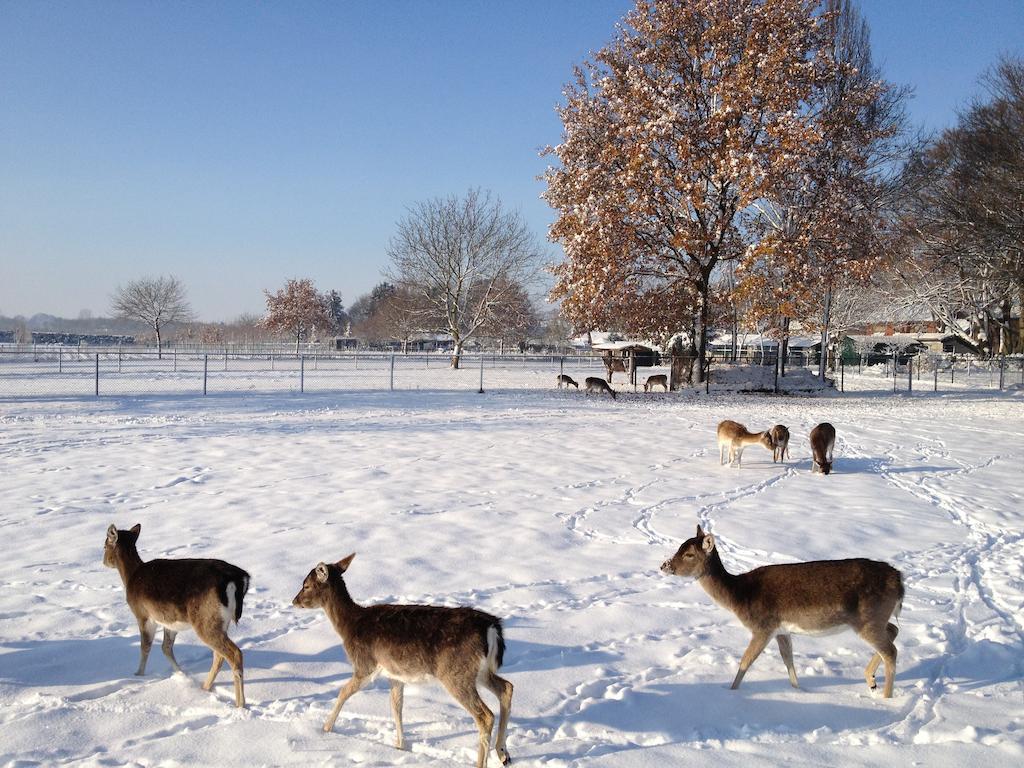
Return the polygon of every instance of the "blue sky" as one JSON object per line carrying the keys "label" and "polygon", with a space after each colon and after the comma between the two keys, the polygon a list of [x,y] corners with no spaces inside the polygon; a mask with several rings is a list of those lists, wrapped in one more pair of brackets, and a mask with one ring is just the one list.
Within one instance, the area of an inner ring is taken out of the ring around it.
{"label": "blue sky", "polygon": [[[39,2],[0,0],[0,314],[106,314],[114,286],[134,277],[172,272],[185,280],[193,306],[203,319],[220,320],[263,309],[262,288],[277,289],[288,277],[312,277],[321,290],[338,289],[347,303],[379,281],[388,238],[408,203],[481,185],[521,212],[542,241],[552,214],[540,198],[541,146],[558,142],[561,128],[554,109],[573,66],[612,37],[614,24],[632,4],[626,0],[518,0],[500,3],[463,0],[348,2]],[[1002,52],[1024,54],[1024,0],[862,0],[877,57],[889,79],[915,87],[911,118],[929,130],[954,122],[955,109],[977,92],[976,79]],[[559,249],[546,244],[551,260]]]}

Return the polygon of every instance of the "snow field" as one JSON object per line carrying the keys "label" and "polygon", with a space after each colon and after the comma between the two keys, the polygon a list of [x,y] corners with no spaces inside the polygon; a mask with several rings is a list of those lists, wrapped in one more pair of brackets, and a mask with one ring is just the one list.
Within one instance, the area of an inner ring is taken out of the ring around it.
{"label": "snow field", "polygon": [[[473,765],[476,733],[470,717],[438,686],[409,686],[405,699],[406,752],[395,751],[386,682],[378,682],[349,700],[332,734],[319,731],[350,668],[327,617],[289,604],[316,562],[358,552],[346,579],[355,600],[470,604],[504,618],[508,648],[502,674],[515,684],[508,748],[517,764],[543,766],[686,766],[710,757],[719,765],[835,764],[1016,765],[1024,758],[1024,560],[1022,515],[1024,430],[1020,396],[967,393],[935,397],[621,396],[618,401],[556,391],[513,394],[369,392],[334,395],[4,403],[0,408],[0,526],[6,556],[0,560],[0,765],[216,766],[289,765]],[[870,650],[855,634],[793,640],[802,690],[792,690],[774,644],[755,662],[738,692],[727,689],[750,634],[693,582],[660,574],[658,567],[699,522],[715,533],[726,566],[735,572],[766,563],[857,556],[887,560],[902,570],[906,582],[895,697],[885,701],[862,681]],[[247,711],[233,710],[229,672],[222,672],[213,695],[200,690],[211,652],[189,631],[175,645],[186,676],[173,675],[162,653],[151,653],[146,677],[137,678],[138,636],[117,573],[101,565],[103,537],[111,522],[122,528],[140,521],[142,557],[220,556],[250,571],[253,581],[235,637],[245,655]],[[727,417],[754,429],[784,422],[793,433],[791,462],[773,466],[769,452],[750,446],[740,468],[719,467],[714,428]],[[838,428],[835,471],[828,478],[811,474],[807,431],[824,419]]]}

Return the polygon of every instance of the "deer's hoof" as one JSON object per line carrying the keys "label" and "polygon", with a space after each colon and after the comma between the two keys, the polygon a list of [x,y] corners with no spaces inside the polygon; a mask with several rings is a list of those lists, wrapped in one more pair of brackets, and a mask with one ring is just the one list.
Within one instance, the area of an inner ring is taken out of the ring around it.
{"label": "deer's hoof", "polygon": [[510,756],[506,750],[496,750],[500,761],[502,765],[506,766],[511,764],[512,760]]}

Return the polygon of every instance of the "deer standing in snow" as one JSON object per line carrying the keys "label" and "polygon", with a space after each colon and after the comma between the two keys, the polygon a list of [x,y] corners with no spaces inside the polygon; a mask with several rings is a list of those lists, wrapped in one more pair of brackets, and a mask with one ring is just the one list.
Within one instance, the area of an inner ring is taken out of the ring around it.
{"label": "deer standing in snow", "polygon": [[698,524],[695,537],[684,542],[673,557],[663,563],[660,569],[665,573],[695,578],[713,600],[736,615],[753,634],[731,687],[737,689],[747,671],[774,635],[794,689],[799,687],[792,655],[791,634],[826,634],[851,628],[876,651],[865,671],[865,678],[871,690],[876,688],[875,673],[880,663],[885,663],[885,698],[892,697],[897,652],[894,642],[899,628],[888,621],[901,610],[904,589],[900,572],[886,563],[864,559],[851,559],[767,565],[736,575],[727,572],[719,556],[714,536],[704,533]]}
{"label": "deer standing in snow", "polygon": [[577,389],[579,388],[578,384],[571,376],[564,374],[559,374],[557,378],[557,388],[561,389],[563,385],[567,388],[571,386]]}
{"label": "deer standing in snow", "polygon": [[740,465],[742,453],[746,445],[755,444],[760,444],[768,450],[774,450],[774,445],[770,431],[758,432],[749,432],[743,424],[729,420],[723,420],[717,427],[717,440],[720,451],[720,464],[725,464],[727,455],[729,464]]}
{"label": "deer standing in snow", "polygon": [[643,386],[645,392],[652,391],[655,386],[662,386],[667,393],[668,389],[668,379],[666,374],[656,374],[654,375],[648,376]]}
{"label": "deer standing in snow", "polygon": [[494,718],[493,714],[480,697],[477,686],[479,682],[498,698],[500,710],[495,750],[503,766],[511,762],[506,747],[506,733],[513,691],[513,684],[496,674],[502,663],[505,646],[501,621],[492,615],[467,607],[444,607],[388,604],[361,606],[350,597],[343,577],[354,557],[354,553],[336,563],[320,563],[308,574],[292,605],[307,608],[322,607],[339,635],[353,668],[352,676],[340,691],[335,706],[323,728],[326,733],[332,730],[344,703],[379,673],[390,679],[392,709],[397,731],[396,748],[405,749],[402,725],[403,684],[437,679],[472,716],[479,730],[478,768],[486,767]]}
{"label": "deer standing in snow", "polygon": [[136,544],[142,526],[137,524],[128,530],[118,530],[113,524],[108,528],[104,549],[103,564],[117,569],[124,585],[128,605],[138,622],[141,639],[141,659],[136,675],[143,676],[157,627],[163,627],[162,650],[176,672],[183,672],[174,657],[173,646],[177,633],[191,627],[202,642],[213,650],[213,663],[203,687],[208,692],[226,659],[233,672],[236,707],[245,707],[242,652],[227,634],[228,627],[241,617],[243,599],[249,587],[249,574],[240,568],[218,559],[156,559],[144,562],[138,554]]}
{"label": "deer standing in snow", "polygon": [[784,461],[788,454],[788,445],[790,438],[790,433],[787,427],[781,424],[773,426],[770,430],[773,446],[773,462]]}
{"label": "deer standing in snow", "polygon": [[585,380],[585,393],[589,393],[594,392],[598,394],[607,392],[615,400],[617,396],[615,390],[610,387],[608,382],[602,378],[598,377],[587,377]]}
{"label": "deer standing in snow", "polygon": [[830,423],[825,422],[817,425],[811,430],[809,438],[812,451],[812,458],[813,472],[819,472],[826,475],[830,473],[832,468],[833,452],[836,434],[835,429]]}

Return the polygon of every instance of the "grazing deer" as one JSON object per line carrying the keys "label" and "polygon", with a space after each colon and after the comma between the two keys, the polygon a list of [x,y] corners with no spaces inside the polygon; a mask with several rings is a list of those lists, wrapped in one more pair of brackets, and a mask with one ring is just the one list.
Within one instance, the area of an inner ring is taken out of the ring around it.
{"label": "grazing deer", "polygon": [[885,663],[885,698],[892,697],[897,652],[894,642],[899,628],[888,619],[899,614],[904,594],[901,572],[886,563],[864,559],[851,559],[769,565],[734,575],[727,572],[720,558],[712,535],[704,533],[698,524],[696,536],[684,542],[673,557],[661,565],[664,573],[695,578],[714,601],[734,614],[752,633],[752,638],[742,658],[731,688],[737,689],[747,671],[774,635],[794,689],[799,687],[793,660],[790,634],[830,634],[850,627],[876,651],[865,671],[865,678],[872,691],[876,688],[875,673],[880,663]]}
{"label": "grazing deer", "polygon": [[645,392],[652,391],[654,386],[660,386],[664,387],[664,391],[668,392],[668,379],[666,374],[657,374],[648,376],[643,386]]}
{"label": "grazing deer", "polygon": [[608,382],[599,377],[587,377],[585,380],[585,393],[595,392],[599,394],[606,392],[611,395],[612,399],[616,399],[616,392],[610,387]]}
{"label": "grazing deer", "polygon": [[557,378],[557,386],[560,390],[564,385],[567,389],[570,386],[577,388],[579,388],[578,384],[571,376],[564,374],[560,374]]}
{"label": "grazing deer", "polygon": [[319,563],[306,577],[292,605],[307,608],[322,607],[339,635],[353,668],[352,676],[340,691],[335,705],[323,728],[325,732],[331,731],[345,701],[379,673],[391,681],[391,704],[397,732],[396,748],[405,749],[402,725],[403,688],[405,683],[437,679],[473,717],[479,732],[478,768],[486,767],[494,716],[479,695],[477,684],[481,683],[499,698],[500,713],[495,749],[503,766],[511,762],[506,747],[506,732],[513,691],[512,684],[496,674],[502,663],[505,646],[501,621],[492,615],[467,607],[444,607],[391,604],[360,606],[350,596],[343,578],[354,557],[354,553],[336,563]]}
{"label": "grazing deer", "polygon": [[723,420],[717,427],[717,440],[720,451],[720,464],[726,464],[726,450],[728,457],[728,463],[740,466],[743,449],[748,444],[760,444],[769,450],[774,450],[774,445],[771,433],[767,431],[754,433],[747,430],[745,426],[737,422],[729,420]]}
{"label": "grazing deer", "polygon": [[249,574],[240,568],[218,559],[159,559],[143,562],[135,547],[142,525],[137,524],[128,530],[119,530],[112,524],[108,529],[104,549],[103,564],[118,570],[124,585],[129,607],[137,619],[141,637],[141,659],[136,675],[143,675],[158,625],[163,627],[162,650],[176,672],[183,672],[174,657],[173,646],[177,633],[191,627],[202,641],[213,650],[213,663],[202,689],[210,691],[225,659],[233,671],[236,707],[245,707],[242,652],[226,633],[232,621],[237,623],[241,615],[243,600],[249,585]]}
{"label": "grazing deer", "polygon": [[827,475],[831,472],[835,439],[835,428],[828,422],[818,424],[812,429],[809,436],[812,452],[812,458],[813,472],[820,472]]}
{"label": "grazing deer", "polygon": [[787,427],[783,425],[775,425],[770,430],[773,446],[773,462],[783,461],[789,456],[788,447],[790,433]]}

